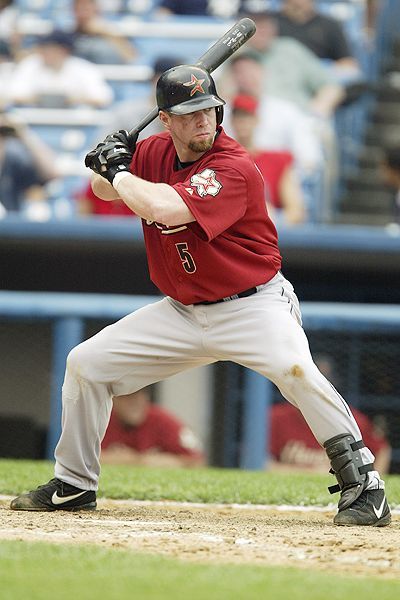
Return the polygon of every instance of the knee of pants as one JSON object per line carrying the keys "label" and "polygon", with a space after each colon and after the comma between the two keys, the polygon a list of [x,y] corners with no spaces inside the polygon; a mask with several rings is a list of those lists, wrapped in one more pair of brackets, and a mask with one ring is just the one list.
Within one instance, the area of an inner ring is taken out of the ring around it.
{"label": "knee of pants", "polygon": [[89,381],[96,379],[95,374],[101,372],[102,368],[101,363],[101,358],[97,352],[91,347],[90,340],[87,340],[72,349],[68,355],[66,365],[66,371],[70,376]]}
{"label": "knee of pants", "polygon": [[312,362],[306,361],[302,357],[298,357],[285,363],[281,369],[280,385],[278,386],[289,390],[293,390],[301,386],[301,387],[310,386],[311,382],[315,380],[315,374],[318,374],[318,371]]}

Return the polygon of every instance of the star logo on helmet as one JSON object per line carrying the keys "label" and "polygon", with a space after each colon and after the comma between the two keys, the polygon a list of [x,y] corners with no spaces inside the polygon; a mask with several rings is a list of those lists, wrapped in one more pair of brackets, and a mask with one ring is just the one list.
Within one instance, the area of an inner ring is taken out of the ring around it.
{"label": "star logo on helmet", "polygon": [[190,97],[192,97],[196,92],[205,93],[205,91],[202,86],[205,80],[203,77],[203,79],[199,79],[193,74],[191,74],[191,80],[185,83],[182,84],[186,87],[194,86],[193,87],[193,88],[190,92]]}

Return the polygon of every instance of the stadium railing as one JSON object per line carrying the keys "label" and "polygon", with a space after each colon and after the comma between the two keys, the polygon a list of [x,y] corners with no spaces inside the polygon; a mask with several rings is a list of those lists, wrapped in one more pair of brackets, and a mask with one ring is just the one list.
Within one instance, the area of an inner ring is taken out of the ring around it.
{"label": "stadium railing", "polygon": [[[50,413],[46,452],[47,458],[51,459],[60,433],[61,415],[61,391],[64,375],[66,357],[71,349],[84,339],[84,325],[86,321],[100,319],[114,321],[147,304],[157,301],[160,297],[148,296],[132,296],[93,294],[23,292],[1,291],[0,296],[0,317],[3,321],[44,320],[52,323],[52,364],[50,370]],[[304,302],[302,306],[303,324],[307,333],[319,330],[325,332],[370,332],[382,334],[400,333],[400,305],[372,305]],[[239,467],[245,469],[264,469],[267,457],[268,437],[267,416],[273,393],[273,385],[258,373],[245,369],[243,392],[244,397],[242,434],[240,445]],[[399,453],[397,448],[393,451]]]}

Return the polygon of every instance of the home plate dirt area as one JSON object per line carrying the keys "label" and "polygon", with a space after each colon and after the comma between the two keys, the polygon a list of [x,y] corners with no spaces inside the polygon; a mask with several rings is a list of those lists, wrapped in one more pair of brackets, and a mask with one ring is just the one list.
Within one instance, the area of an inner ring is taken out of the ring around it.
{"label": "home plate dirt area", "polygon": [[95,544],[106,547],[167,556],[197,562],[295,566],[340,572],[349,575],[400,578],[400,516],[396,510],[391,526],[383,528],[334,526],[332,522],[335,510],[311,509],[297,509],[293,507],[264,507],[135,502],[99,499],[97,511],[71,513],[62,511],[45,513],[13,511],[9,509],[10,498],[0,499],[0,539],[7,539],[75,544]]}

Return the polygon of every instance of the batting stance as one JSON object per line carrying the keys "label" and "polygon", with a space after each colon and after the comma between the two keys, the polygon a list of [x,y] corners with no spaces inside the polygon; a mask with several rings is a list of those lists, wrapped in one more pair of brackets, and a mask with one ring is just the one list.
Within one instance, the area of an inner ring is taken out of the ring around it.
{"label": "batting stance", "polygon": [[276,230],[267,213],[262,177],[246,151],[221,128],[224,101],[218,96],[213,79],[206,70],[196,66],[180,65],[165,72],[159,79],[156,93],[160,119],[166,131],[135,143],[124,130],[111,134],[86,156],[85,162],[94,172],[92,183],[94,192],[106,201],[121,198],[142,220],[151,279],[165,295],[163,299],[130,314],[74,348],[68,356],[63,392],[62,433],[55,452],[55,478],[35,490],[12,501],[11,508],[18,510],[75,510],[95,508],[99,474],[100,445],[109,421],[113,396],[126,395],[184,370],[224,360],[233,361],[259,372],[274,383],[288,401],[299,408],[318,441],[325,448],[338,483],[331,491],[340,491],[339,507],[333,522],[339,525],[387,526],[391,519],[383,482],[374,467],[374,456],[364,444],[357,424],[347,404],[314,364],[302,326],[299,304],[291,284],[280,271],[281,263]]}

